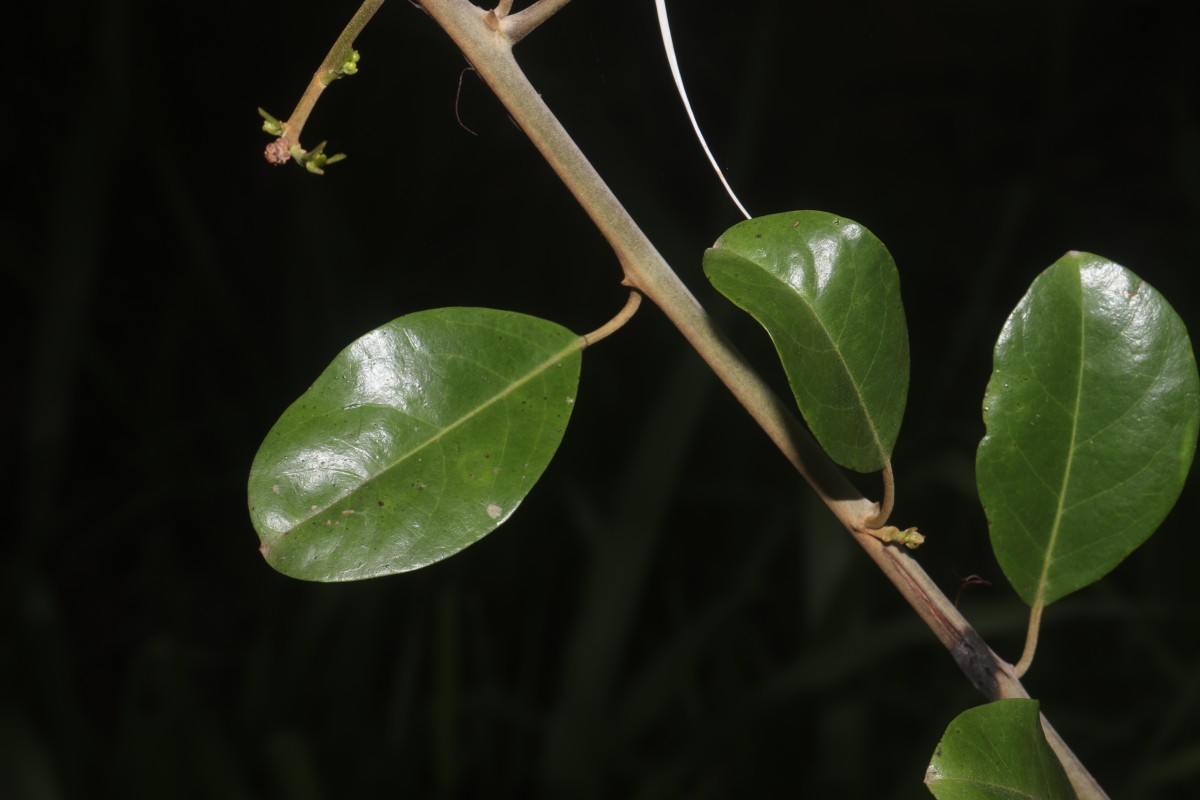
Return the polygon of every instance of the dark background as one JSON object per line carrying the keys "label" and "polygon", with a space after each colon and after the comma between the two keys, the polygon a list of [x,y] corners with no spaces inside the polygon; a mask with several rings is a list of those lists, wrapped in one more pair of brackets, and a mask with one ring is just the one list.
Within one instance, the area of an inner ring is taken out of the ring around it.
{"label": "dark background", "polygon": [[[257,446],[278,415],[350,340],[400,314],[445,305],[483,305],[541,315],[579,331],[594,329],[623,303],[619,267],[599,236],[486,89],[468,73],[454,114],[462,57],[428,17],[401,0],[387,4],[359,40],[362,73],[327,92],[305,134],[351,156],[322,177],[264,163],[256,105],[284,118],[355,5],[198,4],[111,0],[79,8],[37,3],[9,71],[0,252],[8,311],[7,541],[0,564],[0,795],[6,798],[675,797],[921,797],[925,763],[950,718],[981,701],[946,653],[652,306],[587,357],[574,421],[547,475],[509,524],[459,556],[416,573],[350,585],[308,585],[276,575],[261,559],[245,507],[245,479]],[[951,597],[972,573],[993,581],[963,590],[960,606],[1003,656],[1017,658],[1027,613],[994,565],[971,474],[992,344],[1006,316],[1036,275],[1069,248],[1096,252],[1137,270],[1200,330],[1200,69],[1196,36],[1170,3],[1007,3],[993,12],[950,3],[672,2],[679,56],[708,139],[753,213],[818,207],[863,222],[889,246],[901,270],[913,351],[912,393],[896,456],[899,524],[919,524],[930,540],[916,556]],[[1200,782],[1200,603],[1197,599],[1196,477],[1163,528],[1110,577],[1050,608],[1028,689],[1114,797],[1194,797]],[[532,80],[661,251],[771,379],[782,384],[765,336],[716,297],[700,271],[701,250],[738,219],[694,142],[665,65],[651,3],[576,0],[517,49]]]}

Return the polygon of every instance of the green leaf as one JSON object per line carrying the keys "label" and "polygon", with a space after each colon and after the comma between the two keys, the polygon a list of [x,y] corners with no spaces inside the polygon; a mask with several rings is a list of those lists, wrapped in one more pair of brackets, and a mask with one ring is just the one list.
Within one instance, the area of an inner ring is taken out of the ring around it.
{"label": "green leaf", "polygon": [[704,256],[704,270],[715,287],[764,326],[774,341],[799,409],[818,441],[834,460],[847,467],[864,472],[880,470],[888,464],[904,412],[909,378],[908,339],[895,264],[883,244],[862,226],[846,218],[815,211],[799,211],[751,219],[728,229]]}
{"label": "green leaf", "polygon": [[1103,577],[1155,531],[1180,494],[1195,451],[1200,410],[1200,379],[1185,325],[1161,295],[1127,269],[1094,255],[1074,252],[1063,257],[1037,278],[1007,321],[995,348],[994,369],[983,404],[987,432],[977,452],[977,486],[989,520],[993,549],[1006,576],[1027,604],[1048,604]]}
{"label": "green leaf", "polygon": [[970,709],[957,716],[950,724],[936,749],[926,772],[925,783],[935,797],[944,800],[1073,800],[1076,796],[1062,767],[1049,746],[1041,727],[1037,701],[1028,699],[1007,699]]}
{"label": "green leaf", "polygon": [[407,315],[372,331],[347,347],[272,428],[253,462],[249,484],[250,512],[268,563],[288,576],[317,581],[348,581],[418,569],[460,551],[504,523],[532,488],[560,443],[575,400],[583,339],[557,324],[515,313],[476,308],[446,308]]}

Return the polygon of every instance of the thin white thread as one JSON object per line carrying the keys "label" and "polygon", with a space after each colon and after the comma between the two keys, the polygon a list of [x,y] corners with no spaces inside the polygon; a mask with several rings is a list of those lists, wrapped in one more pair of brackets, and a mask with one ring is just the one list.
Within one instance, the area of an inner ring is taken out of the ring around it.
{"label": "thin white thread", "polygon": [[748,220],[752,217],[738,199],[723,173],[705,140],[694,114],[684,86],[677,60],[671,34],[664,0],[655,0],[660,30],[671,72],[679,94],[696,135],[709,161],[730,197],[738,208]]}

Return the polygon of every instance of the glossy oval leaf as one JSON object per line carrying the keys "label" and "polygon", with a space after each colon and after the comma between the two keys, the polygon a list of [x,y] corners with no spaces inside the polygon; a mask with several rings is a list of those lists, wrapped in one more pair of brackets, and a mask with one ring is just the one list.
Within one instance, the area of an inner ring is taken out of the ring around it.
{"label": "glossy oval leaf", "polygon": [[1046,605],[1101,578],[1151,535],[1176,501],[1192,461],[1200,418],[1200,380],[1185,324],[1160,294],[1125,268],[1092,254],[1071,252],[1038,277],[1006,323],[995,347],[994,370],[983,401],[986,432],[977,452],[977,486],[988,517],[992,544],[1001,568],[1026,603]]}
{"label": "glossy oval leaf", "polygon": [[532,488],[561,441],[576,396],[583,339],[557,324],[515,313],[475,308],[446,308],[406,315],[371,332],[348,346],[270,430],[253,463],[249,484],[250,511],[267,561],[282,573],[306,580],[346,582],[421,568],[460,551],[504,523]]}
{"label": "glossy oval leaf", "polygon": [[904,413],[909,377],[908,339],[896,267],[884,245],[866,229],[851,220],[816,211],[800,211],[755,218],[732,226],[704,255],[704,270],[715,287],[765,327],[775,345],[801,413],[818,441],[834,461],[863,473],[881,469],[888,463]]}
{"label": "glossy oval leaf", "polygon": [[940,800],[1074,800],[1076,796],[1062,767],[1049,745],[1042,730],[1037,701],[1028,699],[1008,699],[967,710],[952,721],[938,745],[926,772],[925,783],[933,795]]}

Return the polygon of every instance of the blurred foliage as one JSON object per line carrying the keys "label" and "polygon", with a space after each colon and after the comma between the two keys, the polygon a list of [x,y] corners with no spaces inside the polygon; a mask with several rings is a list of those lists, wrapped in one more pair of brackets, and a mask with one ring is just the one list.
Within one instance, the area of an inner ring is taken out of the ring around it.
{"label": "blurred foliage", "polygon": [[[505,528],[451,560],[413,575],[331,588],[285,580],[262,562],[244,504],[247,467],[270,424],[349,340],[399,314],[450,304],[509,308],[589,331],[624,302],[616,260],[488,92],[468,72],[454,114],[462,58],[429,19],[406,3],[389,4],[357,43],[367,67],[326,94],[307,131],[350,158],[324,177],[265,165],[256,107],[289,109],[354,6],[340,1],[291,19],[270,3],[191,7],[134,0],[110,0],[71,11],[43,3],[18,37],[40,49],[8,96],[6,181],[0,250],[11,322],[9,398],[18,420],[4,435],[12,529],[0,565],[0,795],[6,798],[659,797],[799,796],[918,797],[926,758],[951,718],[980,700],[935,641],[652,307],[589,356],[573,425],[548,475]],[[918,558],[952,597],[971,574],[992,581],[963,589],[960,606],[1004,656],[1018,656],[1026,612],[992,560],[971,474],[993,339],[1035,274],[1071,247],[1101,253],[1139,272],[1199,329],[1200,83],[1193,34],[1165,3],[854,6],[758,0],[675,16],[675,38],[697,113],[732,182],[753,213],[813,207],[861,220],[887,244],[900,269],[914,358],[909,410],[895,453],[898,525],[919,524],[929,538]],[[1200,603],[1194,594],[1196,475],[1162,531],[1106,580],[1057,604],[1027,684],[1060,731],[1115,797],[1184,797],[1200,780]],[[692,141],[657,41],[652,5],[577,0],[517,51],[534,82],[671,263],[786,393],[766,338],[705,286],[700,253],[737,217]]]}

